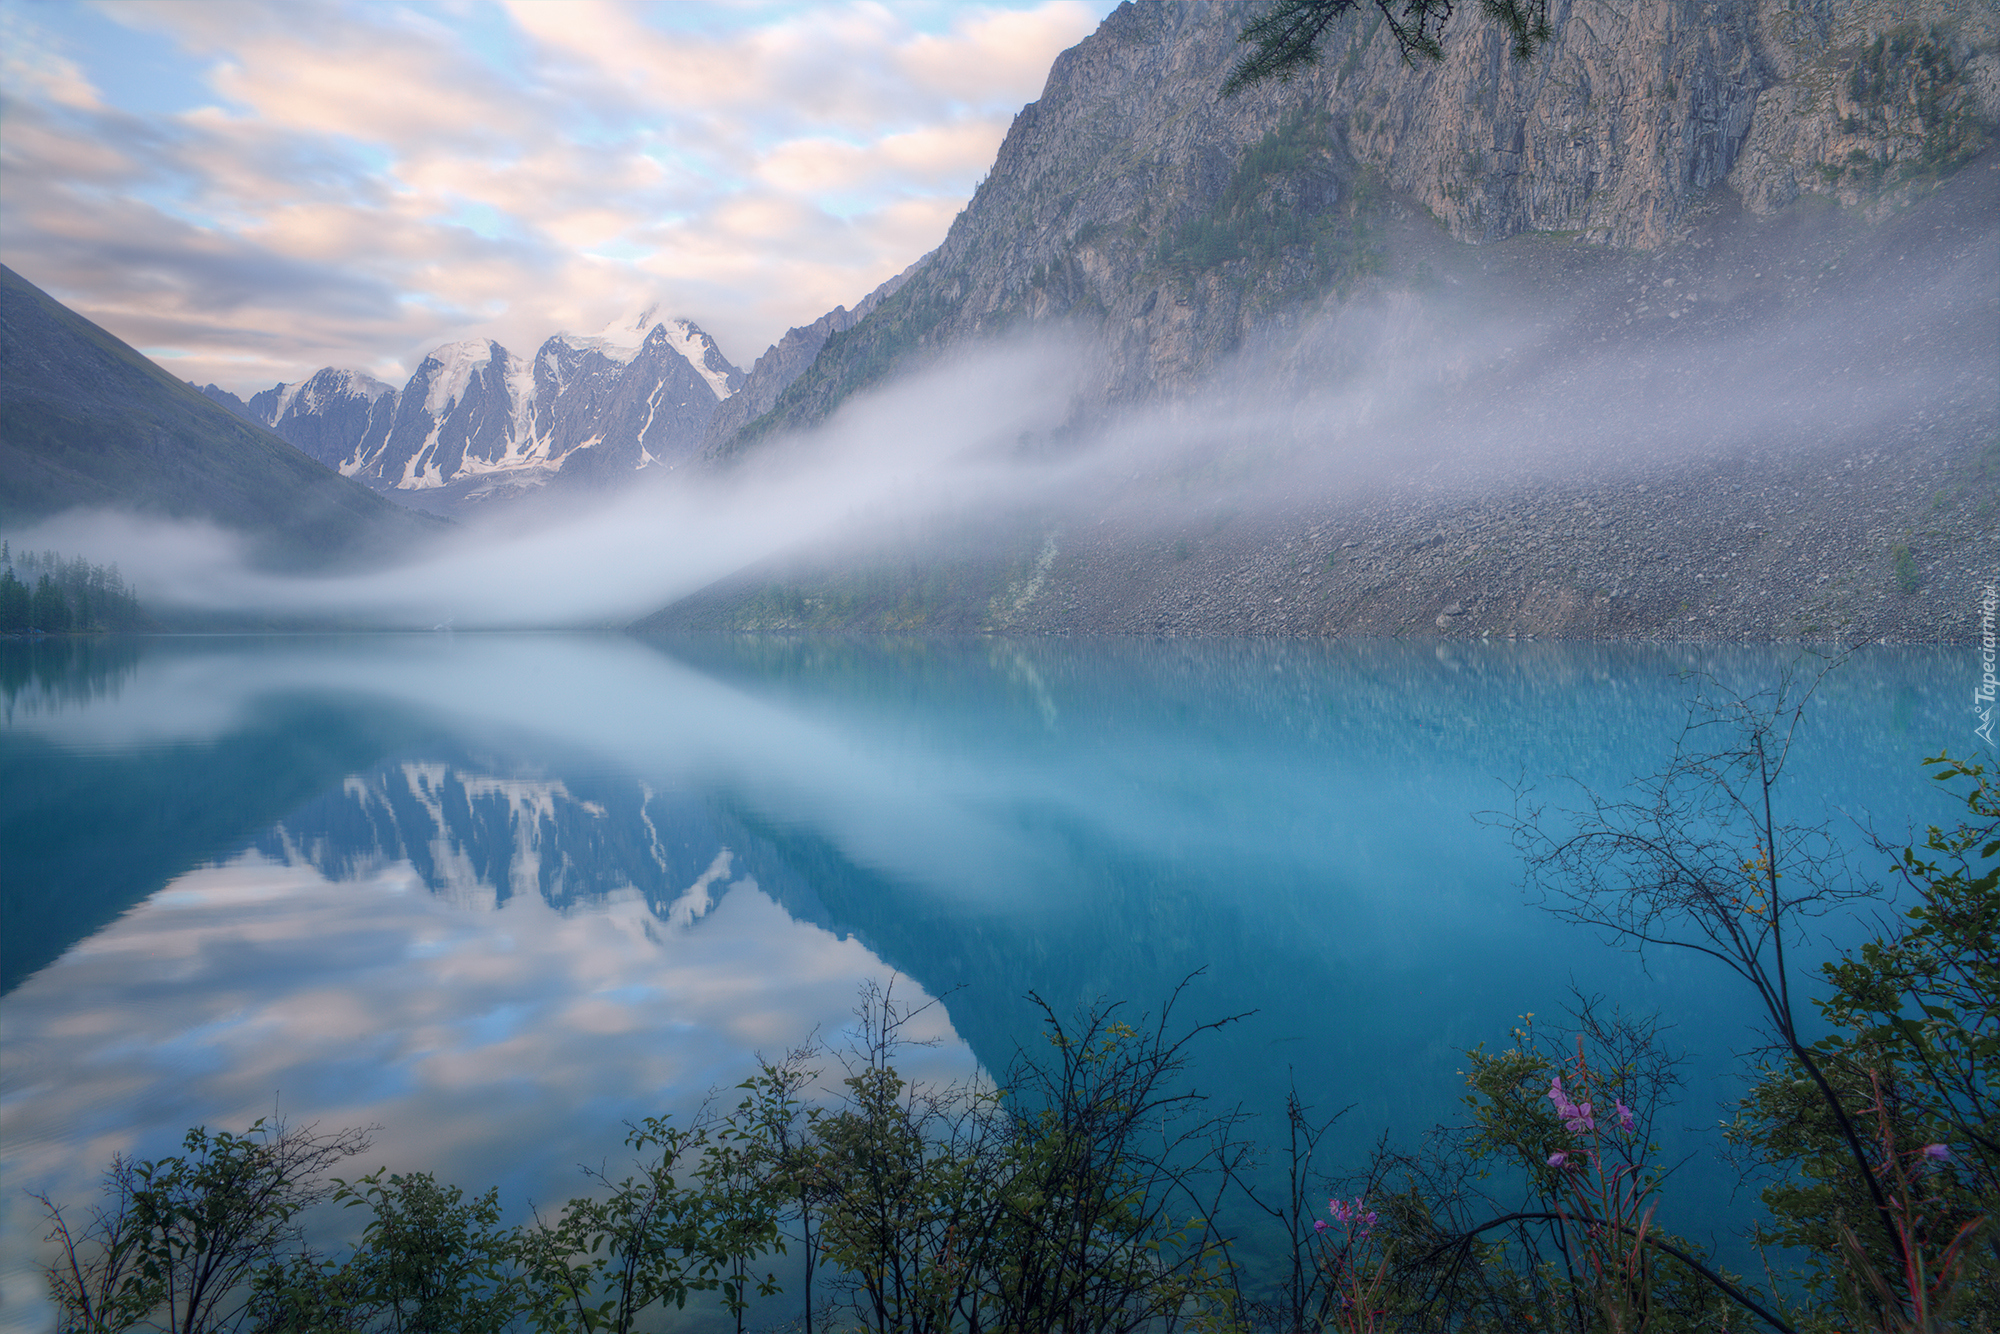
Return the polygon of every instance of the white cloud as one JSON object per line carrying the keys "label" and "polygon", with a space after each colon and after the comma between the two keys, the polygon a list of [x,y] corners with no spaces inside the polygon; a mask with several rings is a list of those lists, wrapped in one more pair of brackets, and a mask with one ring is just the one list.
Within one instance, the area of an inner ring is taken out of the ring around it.
{"label": "white cloud", "polygon": [[[0,136],[0,259],[122,337],[169,359],[176,373],[248,391],[334,363],[397,378],[440,341],[490,335],[521,352],[558,328],[591,327],[642,304],[697,320],[744,366],[788,327],[855,301],[936,244],[991,159],[1015,109],[1038,94],[1050,59],[1093,27],[1109,0],[985,6],[656,7],[618,1],[475,3],[423,10],[355,3],[283,8],[264,0],[67,9],[0,0],[7,76]],[[118,66],[107,34],[124,35],[181,81],[171,96]]]}
{"label": "white cloud", "polygon": [[920,35],[897,52],[897,62],[914,82],[937,93],[969,101],[1006,102],[1020,87],[1032,83],[1038,90],[1054,52],[1073,44],[1103,16],[1100,7],[1073,2],[1045,4],[1028,11],[973,9],[964,14],[949,36]]}
{"label": "white cloud", "polygon": [[75,110],[96,111],[103,107],[99,93],[77,64],[49,46],[41,33],[11,9],[0,9],[0,88],[9,89],[29,102],[44,102]]}
{"label": "white cloud", "polygon": [[774,187],[806,196],[880,187],[897,182],[923,184],[961,179],[989,166],[1006,132],[1006,123],[994,118],[925,126],[860,145],[827,138],[797,138],[781,144],[765,155],[758,165],[758,176]]}

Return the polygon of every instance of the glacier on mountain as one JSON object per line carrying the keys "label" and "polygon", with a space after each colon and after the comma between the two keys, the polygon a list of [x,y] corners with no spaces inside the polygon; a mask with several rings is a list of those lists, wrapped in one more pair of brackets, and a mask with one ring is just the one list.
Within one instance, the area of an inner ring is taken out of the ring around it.
{"label": "glacier on mountain", "polygon": [[532,358],[522,358],[489,338],[449,343],[430,352],[401,391],[358,371],[328,367],[295,384],[279,384],[244,401],[211,386],[204,392],[344,474],[385,492],[419,492],[448,507],[560,483],[613,488],[642,469],[674,466],[697,451],[719,404],[740,389],[746,377],[698,326],[682,318],[653,323],[650,308],[636,320],[620,319],[591,334],[559,333],[546,340]]}

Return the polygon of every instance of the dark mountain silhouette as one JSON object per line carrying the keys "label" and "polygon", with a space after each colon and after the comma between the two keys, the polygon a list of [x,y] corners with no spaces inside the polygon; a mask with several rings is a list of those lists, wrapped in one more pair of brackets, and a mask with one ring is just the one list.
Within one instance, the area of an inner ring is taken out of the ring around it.
{"label": "dark mountain silhouette", "polygon": [[332,471],[175,378],[128,345],[67,308],[11,270],[0,266],[0,527],[26,524],[72,508],[110,509],[172,518],[206,520],[253,537],[258,557],[268,566],[295,569],[361,562],[402,549],[437,529],[437,521],[402,508]]}

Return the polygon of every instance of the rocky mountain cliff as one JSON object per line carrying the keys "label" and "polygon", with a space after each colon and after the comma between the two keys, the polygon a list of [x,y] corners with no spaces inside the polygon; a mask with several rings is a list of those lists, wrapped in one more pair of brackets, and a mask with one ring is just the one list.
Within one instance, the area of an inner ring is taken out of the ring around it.
{"label": "rocky mountain cliff", "polygon": [[[281,384],[253,396],[243,407],[246,417],[269,428],[327,466],[339,469],[353,451],[353,444],[372,435],[387,435],[397,400],[393,387],[358,372],[328,367],[294,386]],[[235,398],[211,386],[203,391],[228,405]]]}
{"label": "rocky mountain cliff", "polygon": [[[763,416],[710,449],[724,463],[825,418],[853,396],[1006,334],[1057,327],[1081,339],[1089,368],[1060,448],[1078,448],[1134,411],[1166,435],[1207,414],[1237,421],[1201,454],[1134,460],[1119,483],[985,516],[985,549],[888,551],[873,571],[776,561],[652,619],[659,627],[941,628],[1067,632],[1945,638],[1963,634],[1995,539],[2000,245],[1992,136],[2000,111],[2000,19],[1991,5],[1941,0],[1556,0],[1553,42],[1525,63],[1468,7],[1449,28],[1443,61],[1410,68],[1366,5],[1335,30],[1310,74],[1222,99],[1244,7],[1201,3],[1125,4],[1053,66],[1044,95],[1018,115],[989,175],[939,248],[863,320],[836,334]],[[1618,514],[1572,542],[1568,516]]]}
{"label": "rocky mountain cliff", "polygon": [[645,468],[674,465],[697,451],[717,411],[746,381],[705,332],[684,319],[640,326],[595,336],[553,335],[528,362],[488,339],[449,344],[429,354],[401,391],[355,371],[325,368],[298,384],[279,384],[244,401],[212,384],[200,391],[235,413],[270,429],[315,459],[375,489],[443,508],[536,490],[553,482],[567,488],[617,486]]}
{"label": "rocky mountain cliff", "polygon": [[1529,232],[1649,252],[1685,241],[1699,219],[1724,206],[1766,217],[1810,196],[1882,216],[1972,159],[2000,119],[2000,10],[1969,0],[1556,0],[1553,39],[1531,62],[1511,59],[1503,33],[1468,11],[1448,27],[1443,61],[1410,67],[1368,4],[1336,26],[1311,74],[1222,98],[1219,84],[1237,55],[1243,6],[1187,0],[1121,5],[1092,37],[1057,58],[1042,97],[1018,115],[990,174],[938,250],[889,300],[830,346],[753,434],[814,422],[861,387],[940,350],[1030,321],[1083,323],[1106,352],[1103,393],[1113,401],[1188,391],[1241,344],[1380,269],[1381,213],[1398,203],[1425,211],[1454,241],[1484,245]]}

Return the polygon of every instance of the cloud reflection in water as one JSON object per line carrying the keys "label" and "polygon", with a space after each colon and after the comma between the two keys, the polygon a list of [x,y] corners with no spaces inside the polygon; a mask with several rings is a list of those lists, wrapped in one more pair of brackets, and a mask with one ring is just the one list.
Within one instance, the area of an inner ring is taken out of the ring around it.
{"label": "cloud reflection in water", "polygon": [[[562,913],[532,893],[481,911],[430,893],[406,861],[342,882],[253,853],[186,874],[7,997],[1,1134],[5,1147],[6,1328],[38,1328],[39,1279],[25,1266],[40,1221],[23,1188],[81,1200],[114,1152],[167,1153],[189,1125],[239,1128],[276,1107],[327,1125],[381,1124],[364,1167],[427,1168],[469,1187],[498,1183],[510,1208],[564,1200],[581,1186],[573,1165],[618,1154],[622,1121],[665,1110],[693,1111],[709,1091],[746,1077],[752,1053],[779,1054],[813,1032],[833,1038],[847,1025],[860,983],[890,971],[860,943],[793,919],[747,877],[727,881],[728,858],[719,856],[669,921],[656,916],[635,889]],[[912,1051],[904,1066],[931,1079],[965,1076],[974,1064],[938,1007],[917,1026],[944,1043]]]}

